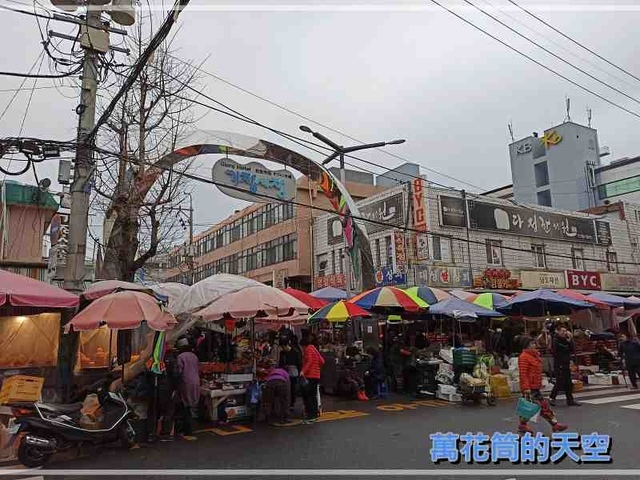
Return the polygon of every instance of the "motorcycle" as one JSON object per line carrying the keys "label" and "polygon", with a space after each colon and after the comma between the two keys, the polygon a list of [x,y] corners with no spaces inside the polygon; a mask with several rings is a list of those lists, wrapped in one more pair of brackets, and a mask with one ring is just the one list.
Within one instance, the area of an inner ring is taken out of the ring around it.
{"label": "motorcycle", "polygon": [[54,454],[85,443],[94,444],[103,444],[120,442],[121,446],[128,449],[133,444],[135,432],[129,421],[132,412],[121,394],[108,391],[109,381],[102,380],[88,389],[89,392],[95,391],[103,413],[104,419],[100,428],[92,429],[85,428],[81,423],[83,403],[65,404],[33,403],[17,403],[11,405],[18,429],[12,440],[23,437],[18,449],[18,459],[25,467],[32,468],[40,467],[46,464]]}

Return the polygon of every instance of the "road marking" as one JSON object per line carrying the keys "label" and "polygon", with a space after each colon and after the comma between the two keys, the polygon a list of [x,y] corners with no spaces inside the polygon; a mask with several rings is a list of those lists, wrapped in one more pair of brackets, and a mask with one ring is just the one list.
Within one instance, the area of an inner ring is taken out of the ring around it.
{"label": "road marking", "polygon": [[596,399],[586,400],[583,403],[596,405],[612,403],[628,401],[629,400],[636,400],[640,399],[640,394],[634,394],[630,395],[622,395],[611,397],[600,398]]}
{"label": "road marking", "polygon": [[636,410],[640,410],[640,404],[634,404],[632,405],[622,406],[621,408],[631,409]]}
{"label": "road marking", "polygon": [[237,425],[229,425],[222,427],[214,427],[197,431],[194,433],[214,433],[220,436],[226,436],[238,434],[243,433],[247,433],[253,430],[243,425]]}
{"label": "road marking", "polygon": [[353,410],[338,410],[336,411],[323,412],[316,422],[320,422],[340,420],[352,418],[357,418],[366,416],[370,415],[369,413]]}
{"label": "road marking", "polygon": [[[622,393],[631,391],[627,388],[614,388],[616,389],[611,389],[607,391],[603,390],[595,391],[582,391],[574,393],[573,396],[576,398],[584,398],[598,396],[602,396],[606,395]],[[563,395],[558,395],[557,399],[566,399],[566,394],[561,394]]]}
{"label": "road marking", "polygon": [[376,409],[387,412],[396,412],[408,410],[416,410],[419,406],[434,407],[444,407],[448,406],[453,405],[452,403],[440,400],[418,400],[407,404],[403,403],[398,403],[379,405],[376,406]]}

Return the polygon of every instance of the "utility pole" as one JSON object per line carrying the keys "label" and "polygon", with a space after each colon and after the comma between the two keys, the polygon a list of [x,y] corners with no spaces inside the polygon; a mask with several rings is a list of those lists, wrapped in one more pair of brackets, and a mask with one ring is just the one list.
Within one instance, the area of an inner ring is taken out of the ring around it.
{"label": "utility pole", "polygon": [[[396,145],[404,143],[404,139],[395,140],[386,142],[379,142],[346,147],[339,145],[320,133],[312,130],[307,126],[299,126],[300,130],[311,134],[317,139],[324,143],[334,150],[321,164],[326,165],[336,158],[339,158],[340,178],[341,184],[346,188],[345,154],[367,149],[378,148],[390,145]],[[346,260],[345,284],[347,296],[349,297],[352,291],[351,278],[352,272],[351,257],[346,253],[347,261]]]}
{"label": "utility pole", "polygon": [[[95,117],[97,90],[98,66],[98,50],[85,46],[82,75],[81,99],[76,111],[79,116],[74,174],[74,178],[71,188],[71,206],[69,220],[69,240],[64,282],[65,289],[73,291],[82,291],[85,272],[86,239],[88,228],[88,217],[92,178],[93,174],[93,155],[89,135],[95,125]],[[88,27],[100,27],[100,10],[88,8],[86,21]]]}

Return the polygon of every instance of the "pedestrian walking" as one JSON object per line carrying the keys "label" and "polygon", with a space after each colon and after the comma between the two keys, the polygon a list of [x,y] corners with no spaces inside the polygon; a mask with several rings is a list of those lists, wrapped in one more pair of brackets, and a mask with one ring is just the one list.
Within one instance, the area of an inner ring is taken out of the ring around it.
{"label": "pedestrian walking", "polygon": [[573,385],[570,368],[572,355],[575,353],[575,346],[571,332],[569,332],[565,326],[560,326],[555,334],[552,343],[552,347],[554,362],[554,368],[555,384],[550,396],[550,401],[551,405],[555,406],[555,401],[559,391],[564,391],[566,396],[567,406],[581,406],[573,397]]}
{"label": "pedestrian walking", "polygon": [[188,440],[194,440],[192,425],[192,409],[198,406],[200,395],[199,363],[198,358],[194,352],[193,347],[187,338],[180,338],[176,344],[176,348],[179,353],[177,362],[180,379],[178,390],[180,398],[179,411],[183,437]]}
{"label": "pedestrian walking", "polygon": [[[531,337],[525,336],[520,338],[523,349],[518,359],[518,365],[521,391],[524,398],[531,402],[538,404],[541,408],[540,415],[551,425],[554,432],[560,432],[566,430],[567,426],[559,423],[556,418],[554,413],[550,408],[548,400],[544,398],[541,392],[542,384],[542,374],[543,370],[542,359],[536,343]],[[528,423],[529,419],[520,417],[518,431],[521,433],[534,433]]]}
{"label": "pedestrian walking", "polygon": [[623,369],[627,371],[632,385],[634,389],[638,389],[638,377],[640,377],[640,343],[637,338],[628,338],[626,334],[620,334],[620,344],[619,349],[620,353],[620,357],[623,363]]}
{"label": "pedestrian walking", "polygon": [[321,369],[325,361],[315,345],[316,341],[314,334],[310,334],[307,338],[303,338],[301,345],[303,348],[303,360],[301,376],[303,384],[303,397],[306,417],[304,423],[312,423],[316,421],[319,416],[319,382],[321,375]]}

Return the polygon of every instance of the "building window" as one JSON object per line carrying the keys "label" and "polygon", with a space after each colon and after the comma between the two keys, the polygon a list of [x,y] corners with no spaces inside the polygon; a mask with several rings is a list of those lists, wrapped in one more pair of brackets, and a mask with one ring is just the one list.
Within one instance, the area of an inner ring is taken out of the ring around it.
{"label": "building window", "polygon": [[332,273],[335,274],[336,272],[336,251],[334,250],[332,250],[331,255]]}
{"label": "building window", "polygon": [[636,222],[640,222],[640,210],[635,210],[635,216]]}
{"label": "building window", "polygon": [[432,250],[431,254],[433,260],[438,261],[443,261],[442,257],[441,238],[437,236],[432,236],[431,241]]}
{"label": "building window", "polygon": [[317,258],[318,272],[319,276],[325,276],[327,268],[328,260],[328,256],[325,252],[325,254],[321,254],[317,256]]}
{"label": "building window", "polygon": [[598,186],[598,195],[601,200],[630,193],[632,193],[640,191],[640,175],[636,176],[611,182],[604,184]]}
{"label": "building window", "polygon": [[339,272],[337,272],[341,274],[344,273],[344,263],[345,259],[343,253],[343,249],[339,249],[339,255],[338,253],[339,263]]}
{"label": "building window", "polygon": [[583,271],[586,270],[584,258],[584,253],[583,249],[572,248],[572,263],[574,269]]}
{"label": "building window", "polygon": [[531,250],[533,254],[533,264],[535,268],[546,268],[546,260],[545,245],[532,245]]}
{"label": "building window", "polygon": [[551,193],[550,190],[545,190],[537,192],[537,199],[538,205],[544,206],[551,207],[552,205]]}
{"label": "building window", "polygon": [[486,239],[486,247],[487,263],[490,265],[503,265],[502,241],[498,240]]}
{"label": "building window", "polygon": [[541,187],[549,185],[549,180],[548,165],[546,161],[544,161],[534,165],[534,171],[535,175],[536,187]]}
{"label": "building window", "polygon": [[381,250],[380,239],[376,239],[375,242],[375,266],[379,268],[379,267],[383,266],[381,264]]}
{"label": "building window", "polygon": [[615,252],[607,252],[607,267],[608,271],[618,273],[618,264],[617,253]]}

